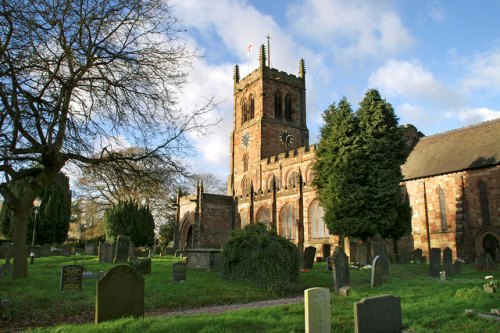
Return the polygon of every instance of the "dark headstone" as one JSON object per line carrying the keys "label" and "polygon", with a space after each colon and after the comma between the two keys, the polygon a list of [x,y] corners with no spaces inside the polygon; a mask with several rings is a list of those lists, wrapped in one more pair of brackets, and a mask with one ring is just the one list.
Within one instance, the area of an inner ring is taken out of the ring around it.
{"label": "dark headstone", "polygon": [[332,257],[327,257],[326,259],[327,267],[326,265],[327,269],[327,270],[332,271],[333,259]]}
{"label": "dark headstone", "polygon": [[403,328],[400,298],[392,295],[382,295],[380,296],[370,297],[362,299],[354,304],[355,329],[355,333],[370,333],[401,332]]}
{"label": "dark headstone", "polygon": [[116,245],[115,256],[113,262],[116,263],[126,263],[129,256],[129,244],[130,242],[129,237],[121,235],[120,234],[117,238]]}
{"label": "dark headstone", "polygon": [[456,260],[453,265],[454,266],[454,270],[455,274],[461,274],[462,272],[462,263],[460,261]]}
{"label": "dark headstone", "polygon": [[401,264],[409,264],[410,262],[409,256],[405,254],[402,254],[398,255],[398,263]]}
{"label": "dark headstone", "polygon": [[128,256],[135,256],[136,248],[132,241],[129,242]]}
{"label": "dark headstone", "polygon": [[61,256],[61,250],[56,248],[52,248],[51,251],[51,256]]}
{"label": "dark headstone", "polygon": [[175,282],[186,281],[187,273],[187,264],[183,262],[178,262],[173,264],[173,281]]}
{"label": "dark headstone", "polygon": [[494,255],[495,253],[495,263],[500,263],[500,248],[497,247],[495,250]]}
{"label": "dark headstone", "polygon": [[61,248],[61,255],[64,256],[71,256],[71,245],[67,244],[63,244]]}
{"label": "dark headstone", "polygon": [[313,268],[314,260],[316,252],[316,248],[312,246],[308,246],[310,247],[306,247],[304,251],[304,257],[303,255],[304,261],[304,269],[311,269]]}
{"label": "dark headstone", "polygon": [[147,274],[151,274],[151,258],[143,258],[145,259],[141,259],[129,260],[129,264],[133,267],[140,273],[144,275]]}
{"label": "dark headstone", "polygon": [[98,254],[99,262],[100,263],[112,263],[113,261],[113,244],[105,242],[99,242]]}
{"label": "dark headstone", "polygon": [[438,278],[440,277],[440,273],[441,267],[440,268],[441,254],[441,249],[439,248],[433,248],[431,249],[430,258],[430,269],[429,273],[431,277],[435,277]]}
{"label": "dark headstone", "polygon": [[475,269],[478,271],[484,270],[486,266],[486,252],[481,252],[478,258],[476,258],[475,263]]}
{"label": "dark headstone", "polygon": [[357,263],[357,242],[349,242],[349,246],[350,252],[349,250],[350,256],[350,261],[354,263]]}
{"label": "dark headstone", "polygon": [[490,270],[495,268],[494,260],[493,259],[490,255],[489,253],[486,254],[485,263],[485,268],[486,270]]}
{"label": "dark headstone", "polygon": [[367,244],[365,243],[358,243],[357,246],[357,255],[358,265],[363,266],[367,265],[368,263],[368,251]]}
{"label": "dark headstone", "polygon": [[339,289],[345,286],[350,286],[349,263],[349,258],[344,252],[341,247],[336,247],[332,258],[333,260],[332,270],[334,281],[334,291],[339,294]]}
{"label": "dark headstone", "polygon": [[[32,253],[33,252],[36,258],[42,257],[41,256],[41,250],[42,246],[38,245],[34,245]],[[31,256],[31,253],[30,254]]]}
{"label": "dark headstone", "polygon": [[446,247],[443,251],[443,258],[444,272],[445,270],[447,276],[453,275],[455,272],[452,259],[452,250],[448,247]]}
{"label": "dark headstone", "polygon": [[85,254],[88,255],[94,255],[94,243],[86,243],[85,246]]}
{"label": "dark headstone", "polygon": [[414,250],[414,259],[415,263],[420,264],[424,263],[422,259],[422,250],[419,248],[418,248]]}
{"label": "dark headstone", "polygon": [[44,256],[50,256],[51,254],[51,246],[48,244],[43,244],[40,251],[40,256],[46,257]]}
{"label": "dark headstone", "polygon": [[61,270],[60,287],[60,291],[67,290],[82,290],[83,266],[79,265],[64,265]]}
{"label": "dark headstone", "polygon": [[384,272],[383,271],[383,266],[381,262],[381,256],[376,256],[373,261],[372,264],[371,285],[371,287],[374,287],[383,285]]}
{"label": "dark headstone", "polygon": [[164,254],[167,255],[174,255],[174,249],[171,247],[166,247],[164,251]]}
{"label": "dark headstone", "polygon": [[96,296],[96,300],[95,323],[117,319],[130,316],[137,317],[144,317],[144,289],[145,291],[144,277],[140,274],[132,267],[128,265],[117,265],[104,274],[102,278],[97,281]]}

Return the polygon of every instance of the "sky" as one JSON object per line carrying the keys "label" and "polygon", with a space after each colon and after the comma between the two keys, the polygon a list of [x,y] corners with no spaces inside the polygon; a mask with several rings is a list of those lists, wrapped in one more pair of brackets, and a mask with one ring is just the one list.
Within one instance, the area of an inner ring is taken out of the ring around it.
{"label": "sky", "polygon": [[190,109],[212,95],[219,104],[210,117],[223,120],[203,137],[191,135],[196,150],[190,162],[193,172],[214,174],[225,180],[229,172],[229,141],[233,118],[233,70],[236,63],[240,68],[240,78],[258,68],[258,50],[270,35],[271,66],[298,76],[299,61],[302,57],[306,63],[307,124],[310,134],[310,144],[317,143],[322,122],[322,112],[330,105],[345,96],[355,111],[366,91],[374,87],[392,105],[401,124],[412,124],[427,136],[482,122],[500,117],[500,0],[449,0],[445,1],[429,0],[261,0],[257,1],[229,0],[172,0],[173,14],[180,20],[181,36],[200,56],[190,69],[189,80],[180,99],[181,106]]}

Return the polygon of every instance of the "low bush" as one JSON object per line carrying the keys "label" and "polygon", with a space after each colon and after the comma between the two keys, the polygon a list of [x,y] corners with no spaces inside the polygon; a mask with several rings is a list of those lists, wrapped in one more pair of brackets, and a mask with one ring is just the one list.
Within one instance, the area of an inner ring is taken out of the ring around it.
{"label": "low bush", "polygon": [[295,291],[297,285],[299,274],[299,254],[298,250],[294,244],[272,231],[268,231],[265,225],[259,223],[248,226],[242,230],[234,231],[229,239],[223,246],[222,254],[223,262],[223,270],[222,274],[223,278],[237,280],[246,280],[255,282],[256,284],[270,292],[281,295],[289,294]]}

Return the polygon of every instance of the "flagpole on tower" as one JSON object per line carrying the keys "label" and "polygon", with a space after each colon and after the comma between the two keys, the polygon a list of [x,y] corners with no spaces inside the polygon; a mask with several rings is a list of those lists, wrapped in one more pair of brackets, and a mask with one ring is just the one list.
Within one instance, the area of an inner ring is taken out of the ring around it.
{"label": "flagpole on tower", "polygon": [[270,59],[271,59],[270,54],[270,41],[271,37],[270,36],[270,32],[268,32],[267,37],[267,41],[268,57],[268,67],[271,68],[271,64]]}

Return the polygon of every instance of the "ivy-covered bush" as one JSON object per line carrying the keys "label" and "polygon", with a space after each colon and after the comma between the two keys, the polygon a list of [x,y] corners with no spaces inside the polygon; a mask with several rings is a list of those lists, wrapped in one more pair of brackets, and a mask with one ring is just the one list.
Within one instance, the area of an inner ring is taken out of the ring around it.
{"label": "ivy-covered bush", "polygon": [[299,274],[299,252],[295,245],[286,239],[278,235],[273,231],[268,231],[264,224],[257,223],[248,226],[241,230],[234,231],[231,235],[230,239],[224,244],[222,249],[223,269],[222,276],[227,279],[238,280],[248,280],[253,282],[269,291],[280,295],[284,295],[295,291],[297,285]]}

